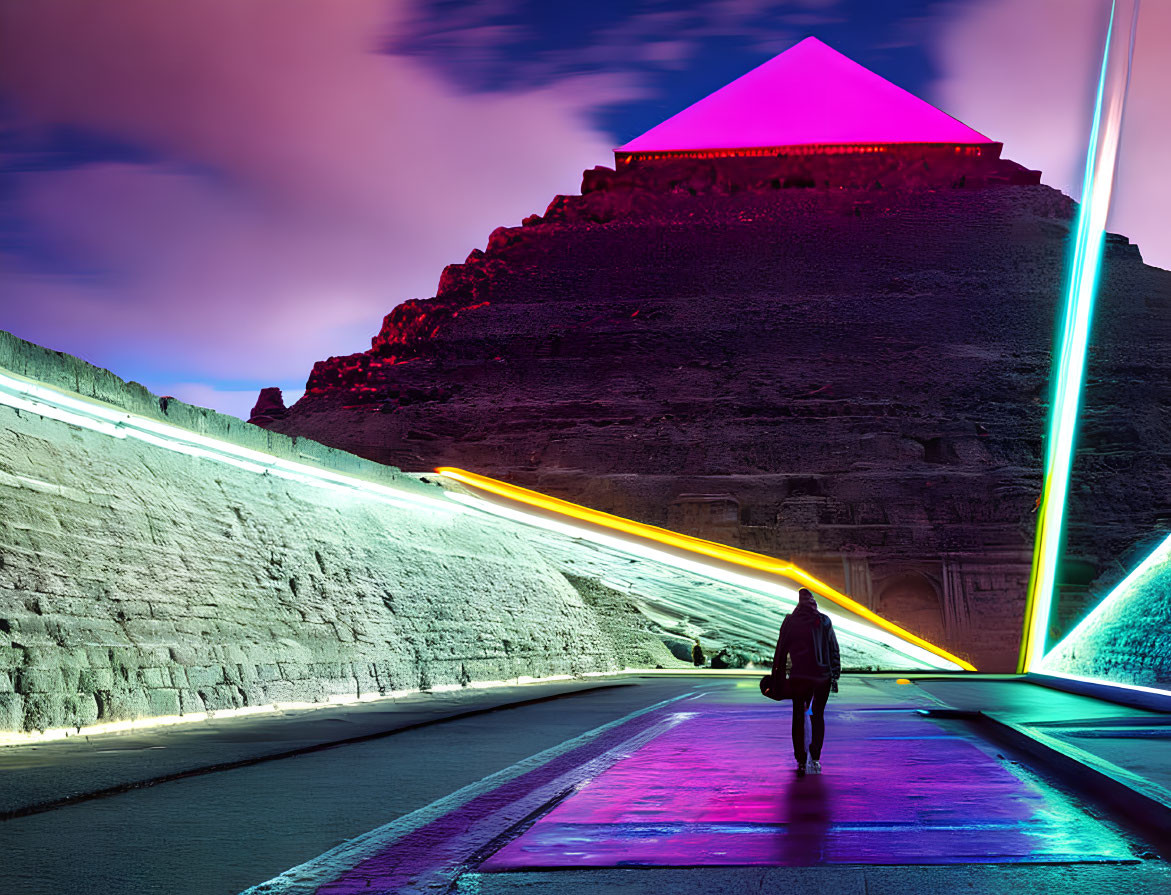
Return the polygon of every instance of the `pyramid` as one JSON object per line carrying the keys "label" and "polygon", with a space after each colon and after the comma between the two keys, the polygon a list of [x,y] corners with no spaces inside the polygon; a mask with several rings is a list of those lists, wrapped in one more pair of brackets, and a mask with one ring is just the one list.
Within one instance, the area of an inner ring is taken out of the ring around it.
{"label": "pyramid", "polygon": [[615,150],[619,161],[668,156],[758,155],[801,147],[808,151],[846,152],[871,151],[892,144],[932,144],[963,147],[978,155],[981,147],[1000,147],[987,137],[862,66],[811,36]]}

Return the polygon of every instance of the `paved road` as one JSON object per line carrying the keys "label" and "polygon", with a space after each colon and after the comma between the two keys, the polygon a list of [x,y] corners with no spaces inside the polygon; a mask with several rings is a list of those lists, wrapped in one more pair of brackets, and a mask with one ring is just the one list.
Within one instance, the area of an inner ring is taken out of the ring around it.
{"label": "paved road", "polygon": [[[725,891],[919,892],[1126,889],[1129,895],[1171,891],[1171,874],[1148,846],[1033,769],[1006,757],[961,721],[920,714],[940,704],[926,689],[873,678],[850,681],[831,705],[825,776],[800,780],[791,777],[786,708],[762,702],[753,682],[695,677],[632,679],[632,686],[590,691],[529,705],[460,717],[352,744],[162,783],[1,822],[0,892],[231,893],[303,865],[259,892],[453,891],[486,893]],[[153,762],[158,752],[157,732],[142,754]]]}
{"label": "paved road", "polygon": [[361,703],[286,710],[262,714],[210,719],[99,736],[81,736],[0,748],[0,820],[76,800],[165,780],[246,765],[379,738],[401,731],[523,703],[555,699],[586,690],[625,685],[621,679],[595,678],[582,681],[554,681],[409,695]]}
{"label": "paved road", "polygon": [[[174,781],[0,823],[0,893],[78,893],[234,893],[317,855],[343,841],[413,811],[523,759],[690,686],[685,682],[667,680],[598,691],[589,696],[549,701],[406,730],[367,742]],[[225,747],[234,757],[270,750],[269,741],[259,741],[252,723],[219,725]],[[143,737],[137,760],[170,768],[155,747],[166,742],[166,732],[159,730]],[[132,757],[117,737],[109,740],[121,767]],[[74,789],[60,773],[52,775],[62,790]],[[213,743],[205,743],[210,757],[221,757]],[[7,767],[3,780],[21,772]]]}

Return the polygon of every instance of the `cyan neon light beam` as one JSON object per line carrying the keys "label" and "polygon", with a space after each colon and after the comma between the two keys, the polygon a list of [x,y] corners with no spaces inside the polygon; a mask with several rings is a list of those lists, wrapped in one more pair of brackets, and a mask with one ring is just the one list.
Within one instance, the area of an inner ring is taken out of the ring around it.
{"label": "cyan neon light beam", "polygon": [[781,577],[820,594],[849,612],[903,641],[936,656],[961,669],[974,671],[975,667],[969,662],[898,626],[791,563],[616,516],[463,470],[443,466],[438,473],[475,489],[526,505],[626,535],[639,541],[661,545],[734,565],[754,572]]}
{"label": "cyan neon light beam", "polygon": [[[1113,185],[1138,12],[1138,0],[1116,0],[1112,4],[1099,77],[1071,263],[1070,276],[1060,342],[1054,364],[1052,401],[1043,485],[1018,669],[1022,673],[1035,669],[1045,652],[1047,631],[1052,608],[1059,559],[1093,308],[1098,284],[1105,227]],[[1111,48],[1117,25],[1124,19],[1118,12],[1130,12],[1129,46],[1111,65]]]}

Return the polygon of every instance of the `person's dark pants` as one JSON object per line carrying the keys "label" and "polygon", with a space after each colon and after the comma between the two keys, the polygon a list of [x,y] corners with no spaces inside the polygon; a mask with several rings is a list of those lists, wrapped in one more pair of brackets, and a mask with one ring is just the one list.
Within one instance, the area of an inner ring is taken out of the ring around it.
{"label": "person's dark pants", "polygon": [[808,758],[819,761],[825,734],[824,711],[830,694],[830,682],[805,681],[791,678],[790,683],[793,704],[792,737],[795,757],[798,764],[803,766],[806,762],[805,733],[804,719],[806,709],[811,708],[811,721],[812,733]]}

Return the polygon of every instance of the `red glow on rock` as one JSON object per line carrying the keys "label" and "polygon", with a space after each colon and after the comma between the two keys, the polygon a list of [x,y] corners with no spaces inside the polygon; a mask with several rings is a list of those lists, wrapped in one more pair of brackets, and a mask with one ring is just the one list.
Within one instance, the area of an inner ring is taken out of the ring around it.
{"label": "red glow on rock", "polygon": [[879,144],[906,143],[982,144],[991,142],[989,138],[846,57],[811,36],[619,148],[618,153],[636,153],[768,147],[874,144],[874,151],[881,151]]}

